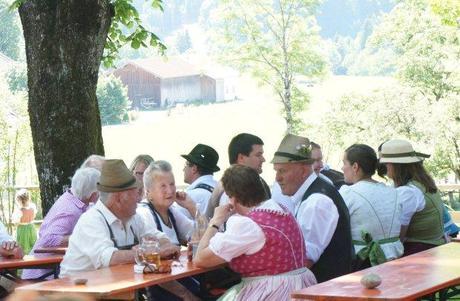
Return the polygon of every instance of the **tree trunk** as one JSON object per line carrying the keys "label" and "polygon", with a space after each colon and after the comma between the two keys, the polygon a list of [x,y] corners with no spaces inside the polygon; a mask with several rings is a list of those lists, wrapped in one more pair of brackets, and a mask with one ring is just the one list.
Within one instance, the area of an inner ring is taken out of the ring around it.
{"label": "tree trunk", "polygon": [[101,61],[105,42],[114,12],[113,8],[108,0],[27,0],[18,8],[24,33],[28,70],[29,102],[28,107],[29,111],[35,158],[40,185],[43,212],[44,216],[69,183],[69,179],[85,158],[91,154],[104,154],[100,119],[96,93],[99,66]]}

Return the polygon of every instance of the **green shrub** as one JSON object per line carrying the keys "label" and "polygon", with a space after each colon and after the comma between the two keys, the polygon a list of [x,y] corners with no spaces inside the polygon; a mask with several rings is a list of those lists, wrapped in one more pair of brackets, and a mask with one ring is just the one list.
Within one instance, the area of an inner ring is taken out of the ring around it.
{"label": "green shrub", "polygon": [[97,90],[97,95],[102,125],[107,125],[118,124],[129,121],[128,115],[128,111],[131,105],[127,95],[127,89],[119,79],[111,75],[107,77],[100,77],[99,80]]}

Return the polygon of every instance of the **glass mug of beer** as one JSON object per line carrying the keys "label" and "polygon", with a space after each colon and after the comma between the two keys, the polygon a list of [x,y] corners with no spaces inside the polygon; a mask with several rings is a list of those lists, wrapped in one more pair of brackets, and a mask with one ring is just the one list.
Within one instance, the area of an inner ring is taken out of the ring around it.
{"label": "glass mug of beer", "polygon": [[156,268],[160,267],[161,261],[160,256],[160,252],[159,254],[160,249],[158,240],[154,237],[150,236],[144,236],[141,241],[140,247],[136,250],[135,260],[137,264],[142,265],[147,263],[150,264],[154,264]]}

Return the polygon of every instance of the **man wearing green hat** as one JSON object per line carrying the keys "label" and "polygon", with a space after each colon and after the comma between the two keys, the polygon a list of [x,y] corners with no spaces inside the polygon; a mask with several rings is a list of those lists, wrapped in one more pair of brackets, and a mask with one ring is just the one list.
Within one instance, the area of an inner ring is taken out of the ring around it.
{"label": "man wearing green hat", "polygon": [[101,175],[97,187],[100,193],[100,200],[90,209],[80,217],[69,239],[68,249],[61,264],[61,271],[60,276],[67,276],[82,271],[87,271],[124,263],[134,263],[136,245],[141,242],[141,238],[147,235],[155,236],[159,240],[161,247],[160,253],[162,257],[178,254],[179,248],[171,243],[165,234],[153,228],[148,229],[141,216],[136,213],[139,183],[122,160],[105,160],[102,166]]}
{"label": "man wearing green hat", "polygon": [[[208,204],[209,200],[214,189],[218,182],[213,177],[213,173],[220,170],[217,164],[219,156],[215,149],[205,144],[197,144],[190,152],[189,154],[181,155],[186,160],[183,171],[184,173],[184,182],[191,185],[186,190],[187,195],[195,202],[197,210],[202,214],[204,214]],[[178,206],[183,213],[190,218],[194,218],[187,209]]]}
{"label": "man wearing green hat", "polygon": [[318,282],[322,282],[351,272],[351,264],[354,253],[351,237],[349,213],[344,201],[334,186],[317,176],[312,167],[314,160],[312,156],[312,146],[310,141],[304,137],[288,134],[282,141],[272,160],[276,174],[276,180],[282,194],[276,194],[274,188],[272,199],[276,200],[287,199],[292,203],[291,207],[305,239],[308,263]]}

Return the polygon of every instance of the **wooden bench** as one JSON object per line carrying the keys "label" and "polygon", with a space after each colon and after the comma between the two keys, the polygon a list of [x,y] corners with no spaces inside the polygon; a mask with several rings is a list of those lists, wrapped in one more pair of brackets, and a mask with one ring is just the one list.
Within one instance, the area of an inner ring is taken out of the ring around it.
{"label": "wooden bench", "polygon": [[[304,289],[293,293],[291,298],[299,300],[413,300],[460,284],[460,243],[450,243],[438,247],[363,270],[333,279]],[[360,282],[362,276],[369,273],[374,273],[379,275],[382,279],[381,285],[375,289],[367,289],[362,286]]]}

